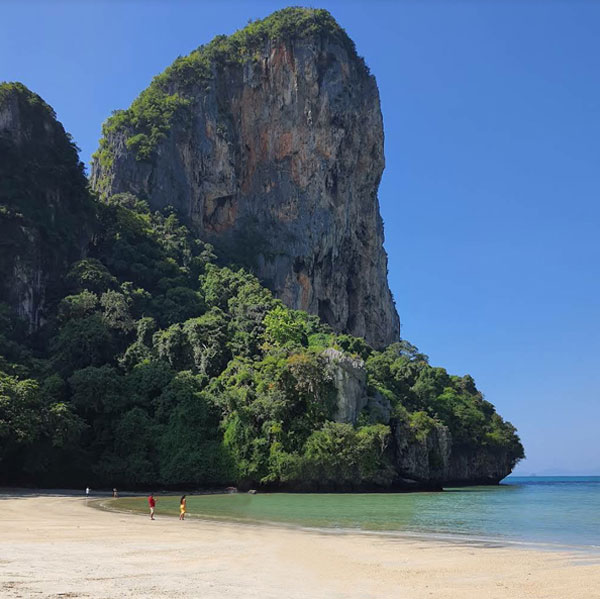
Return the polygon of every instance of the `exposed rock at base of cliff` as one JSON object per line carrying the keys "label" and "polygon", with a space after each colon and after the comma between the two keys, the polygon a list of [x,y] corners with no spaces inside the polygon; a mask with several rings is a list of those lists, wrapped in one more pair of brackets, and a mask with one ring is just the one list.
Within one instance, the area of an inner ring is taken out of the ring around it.
{"label": "exposed rock at base of cliff", "polygon": [[76,147],[57,120],[53,110],[38,96],[19,83],[2,83],[0,87],[0,271],[3,275],[0,285],[0,300],[9,304],[35,330],[43,323],[46,305],[70,262],[79,258],[89,240],[92,209],[82,165],[79,160]]}
{"label": "exposed rock at base of cliff", "polygon": [[174,205],[203,240],[209,241],[236,261],[250,263],[263,282],[289,306],[319,315],[337,331],[363,337],[377,349],[399,340],[399,321],[387,281],[387,260],[377,192],[384,165],[382,118],[376,81],[354,49],[354,44],[325,10],[285,9],[228,37],[222,36],[172,65],[127,110],[116,113],[104,126],[104,136],[92,167],[92,186],[105,196],[128,191],[148,200],[153,209]]}
{"label": "exposed rock at base of cliff", "polygon": [[446,426],[440,424],[424,435],[418,435],[404,422],[395,420],[391,422],[393,433],[392,451],[394,456],[394,463],[400,477],[410,479],[416,483],[435,484],[442,486],[485,484],[496,484],[511,473],[515,463],[505,452],[498,452],[482,446],[458,447],[453,444],[451,433]]}
{"label": "exposed rock at base of cliff", "polygon": [[515,465],[514,461],[505,450],[495,451],[485,448],[470,449],[458,448],[453,450],[445,476],[446,485],[451,485],[496,484],[511,473]]}
{"label": "exposed rock at base of cliff", "polygon": [[516,461],[506,450],[498,450],[475,444],[470,447],[460,446],[454,443],[449,428],[438,422],[424,430],[416,430],[405,418],[395,415],[391,403],[379,393],[370,391],[368,387],[364,361],[357,357],[353,357],[331,347],[323,353],[329,363],[329,369],[336,391],[336,421],[356,425],[361,414],[366,422],[376,422],[389,425],[392,433],[388,449],[389,458],[397,476],[392,488],[421,489],[455,485],[495,484],[511,473]]}

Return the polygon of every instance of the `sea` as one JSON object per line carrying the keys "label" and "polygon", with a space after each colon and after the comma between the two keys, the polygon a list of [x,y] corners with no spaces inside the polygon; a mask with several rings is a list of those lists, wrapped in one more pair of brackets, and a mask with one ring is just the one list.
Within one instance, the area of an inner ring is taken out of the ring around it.
{"label": "sea", "polygon": [[577,549],[600,553],[600,476],[564,477],[524,477],[510,476],[497,486],[448,488],[441,492],[341,494],[244,494],[192,496],[188,498],[189,515],[230,520],[283,524],[334,532],[346,531],[432,537],[448,541],[494,544],[532,545],[550,549]]}

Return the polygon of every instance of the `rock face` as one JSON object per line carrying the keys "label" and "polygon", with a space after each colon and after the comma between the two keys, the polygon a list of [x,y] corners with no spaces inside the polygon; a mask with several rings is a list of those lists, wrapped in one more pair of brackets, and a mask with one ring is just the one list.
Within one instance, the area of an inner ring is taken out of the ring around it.
{"label": "rock face", "polygon": [[400,478],[446,486],[454,485],[495,484],[511,473],[515,462],[504,452],[498,452],[482,446],[467,448],[458,447],[453,444],[450,432],[446,426],[438,425],[422,437],[416,436],[406,422],[392,420],[394,462]]}
{"label": "rock face", "polygon": [[496,484],[513,471],[514,462],[506,451],[494,452],[481,448],[476,451],[470,451],[466,449],[457,449],[453,450],[444,479],[447,483],[460,485],[465,484]]}
{"label": "rock face", "polygon": [[452,460],[452,442],[450,433],[446,426],[440,425],[432,429],[428,434],[421,438],[415,435],[408,424],[396,420],[393,424],[394,454],[396,467],[400,477],[418,481],[445,483],[449,480],[447,475],[449,466]]}
{"label": "rock face", "polygon": [[515,461],[505,452],[494,451],[482,446],[469,448],[456,446],[447,427],[438,423],[426,432],[417,433],[403,418],[394,415],[390,402],[378,393],[369,393],[364,362],[360,358],[352,357],[336,349],[330,348],[323,352],[329,363],[329,370],[337,392],[335,421],[356,424],[361,414],[370,422],[389,424],[392,432],[389,455],[397,475],[397,486],[438,487],[451,485],[496,484],[512,471]]}
{"label": "rock face", "polygon": [[82,165],[79,161],[76,148],[56,118],[53,110],[38,96],[19,83],[5,83],[0,85],[0,270],[2,277],[0,284],[0,301],[7,303],[28,322],[31,330],[37,329],[44,321],[44,309],[53,286],[58,284],[69,263],[80,256],[89,238],[89,219],[92,209]]}
{"label": "rock face", "polygon": [[127,191],[146,199],[156,210],[173,204],[202,237],[236,259],[251,262],[257,274],[288,306],[317,314],[337,331],[361,336],[378,349],[399,339],[399,320],[387,282],[387,262],[377,192],[384,165],[382,119],[376,82],[351,42],[327,12],[304,9],[286,9],[227,38],[222,37],[177,62],[154,81],[130,109],[109,119],[92,170],[92,186],[105,196]]}
{"label": "rock face", "polygon": [[329,369],[337,394],[335,421],[355,424],[362,410],[368,403],[366,377],[363,361],[346,355],[342,352],[333,348],[329,348],[322,353],[329,362]]}

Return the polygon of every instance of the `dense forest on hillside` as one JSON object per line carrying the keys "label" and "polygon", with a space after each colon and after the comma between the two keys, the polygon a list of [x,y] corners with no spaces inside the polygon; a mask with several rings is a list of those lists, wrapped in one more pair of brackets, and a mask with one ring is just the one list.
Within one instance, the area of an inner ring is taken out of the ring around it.
{"label": "dense forest on hillside", "polygon": [[5,304],[0,313],[0,476],[3,481],[30,482],[47,485],[83,484],[127,486],[210,486],[229,483],[245,485],[293,485],[354,487],[389,486],[397,476],[388,450],[391,426],[366,413],[355,424],[334,422],[336,391],[322,350],[332,347],[365,360],[369,386],[392,402],[392,423],[404,422],[416,440],[440,423],[448,427],[456,444],[464,447],[509,450],[515,461],[523,452],[514,430],[481,395],[470,376],[458,377],[429,365],[427,358],[404,340],[378,353],[358,338],[335,334],[314,316],[286,308],[246,270],[219,263],[210,246],[194,238],[173,212],[151,213],[145,203],[132,196],[118,196],[97,205],[98,232],[85,259],[73,262],[64,281],[64,295],[49,307],[47,324],[32,336]]}

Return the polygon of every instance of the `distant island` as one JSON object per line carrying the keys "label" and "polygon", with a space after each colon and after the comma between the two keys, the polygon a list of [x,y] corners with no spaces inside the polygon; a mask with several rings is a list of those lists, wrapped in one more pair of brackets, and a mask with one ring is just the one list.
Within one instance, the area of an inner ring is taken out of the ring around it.
{"label": "distant island", "polygon": [[228,37],[222,35],[172,64],[131,105],[107,118],[88,182],[75,145],[46,102],[19,82],[0,84],[0,484],[149,488],[237,486],[273,490],[326,491],[437,489],[448,484],[498,484],[525,454],[516,431],[483,397],[471,376],[456,376],[429,364],[427,356],[400,336],[400,324],[389,288],[377,191],[384,165],[382,122],[377,85],[353,43],[327,11],[289,7]]}

